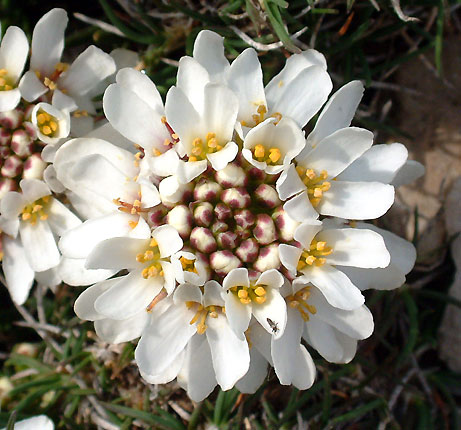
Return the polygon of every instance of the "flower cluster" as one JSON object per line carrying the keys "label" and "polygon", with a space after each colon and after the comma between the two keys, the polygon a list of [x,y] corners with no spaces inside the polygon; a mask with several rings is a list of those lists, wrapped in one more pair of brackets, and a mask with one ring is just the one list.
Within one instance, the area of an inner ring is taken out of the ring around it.
{"label": "flower cluster", "polygon": [[[145,74],[132,68],[122,68],[104,92],[103,107],[108,123],[85,135],[59,142],[50,160],[52,171],[46,184],[36,179],[22,179],[19,192],[8,192],[0,202],[0,222],[5,236],[3,268],[9,284],[29,285],[21,297],[25,299],[34,279],[48,270],[69,285],[90,285],[75,302],[75,311],[81,319],[94,321],[96,333],[106,342],[117,343],[139,339],[134,358],[145,381],[158,384],[176,379],[194,401],[205,399],[218,384],[224,391],[236,386],[241,392],[255,392],[265,379],[270,364],[281,383],[307,390],[315,379],[315,366],[307,348],[312,348],[330,362],[347,363],[354,357],[358,341],[372,335],[374,319],[364,303],[363,289],[392,289],[401,286],[415,261],[415,248],[408,242],[365,221],[381,217],[394,202],[394,187],[413,180],[421,169],[410,160],[403,144],[373,145],[373,133],[350,125],[364,89],[358,80],[345,85],[329,98],[332,87],[324,56],[312,49],[290,57],[281,71],[264,87],[257,52],[248,48],[230,64],[224,55],[223,38],[205,29],[196,38],[193,56],[180,59],[176,82],[163,101],[154,83]],[[28,88],[27,101],[54,90],[52,105],[36,105],[32,122],[45,136],[55,118],[53,103],[61,93],[80,109],[89,104],[78,83],[71,81],[73,67],[82,63],[79,56],[70,68],[49,69],[49,61],[30,60],[35,71],[26,73],[18,86]],[[306,136],[304,129],[321,110],[314,127]],[[65,206],[55,197],[56,190],[66,197]],[[88,79],[80,70],[75,78]],[[60,51],[51,54],[59,61]]]}

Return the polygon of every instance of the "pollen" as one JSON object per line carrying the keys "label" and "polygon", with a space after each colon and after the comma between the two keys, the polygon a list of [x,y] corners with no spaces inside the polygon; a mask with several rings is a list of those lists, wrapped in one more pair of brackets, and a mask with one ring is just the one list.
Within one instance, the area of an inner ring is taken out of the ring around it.
{"label": "pollen", "polygon": [[51,197],[49,196],[45,196],[43,197],[24,207],[24,208],[21,214],[21,220],[29,222],[34,226],[39,220],[44,221],[48,219],[48,209]]}
{"label": "pollen", "polygon": [[216,133],[208,132],[204,140],[198,137],[192,141],[192,148],[190,152],[188,161],[192,162],[206,159],[207,154],[214,153],[219,151],[224,148],[219,143],[216,137]]}
{"label": "pollen", "polygon": [[13,83],[8,77],[8,72],[6,69],[2,68],[1,70],[0,68],[0,91],[8,91],[13,89]]}
{"label": "pollen", "polygon": [[312,266],[314,265],[318,267],[322,266],[327,262],[325,257],[329,255],[333,252],[333,248],[328,246],[325,241],[318,241],[314,239],[311,243],[309,249],[304,250],[301,255],[297,266],[297,270],[301,270],[308,266]]}
{"label": "pollen", "polygon": [[160,252],[157,241],[155,239],[151,239],[148,246],[145,251],[137,254],[136,259],[137,262],[145,265],[142,271],[142,276],[144,279],[148,279],[152,277],[160,276],[164,276],[163,270],[161,264],[161,257]]}
{"label": "pollen", "polygon": [[250,285],[249,287],[241,286],[235,286],[230,288],[230,292],[236,296],[242,304],[246,305],[253,302],[257,304],[262,304],[266,302],[267,286],[259,284],[257,285]]}
{"label": "pollen", "polygon": [[212,305],[205,307],[201,304],[197,302],[191,301],[187,301],[186,304],[187,308],[195,310],[195,314],[188,324],[192,325],[197,323],[197,334],[204,334],[207,328],[206,321],[208,317],[217,318],[219,314],[219,312],[223,312],[224,308],[217,306]]}
{"label": "pollen", "polygon": [[194,273],[198,273],[196,268],[195,265],[195,260],[185,258],[183,255],[179,260],[182,266],[183,271],[193,272]]}
{"label": "pollen", "polygon": [[323,194],[330,189],[331,183],[325,180],[328,178],[328,174],[326,170],[322,170],[317,176],[316,172],[312,169],[306,169],[299,165],[295,168],[298,174],[305,185],[306,186],[309,199],[313,207],[317,207],[323,197]]}
{"label": "pollen", "polygon": [[253,149],[253,155],[256,160],[262,162],[266,162],[267,165],[277,165],[282,158],[282,154],[279,148],[274,147],[267,149],[261,144],[256,144]]}
{"label": "pollen", "polygon": [[265,117],[265,116],[267,113],[267,108],[264,104],[260,104],[257,109],[257,114],[253,114],[252,117],[255,126],[259,124],[264,121]]}
{"label": "pollen", "polygon": [[316,308],[313,306],[307,303],[307,301],[310,296],[310,285],[293,294],[286,297],[287,304],[293,309],[297,309],[300,313],[304,321],[309,321],[310,317],[309,313],[310,314],[316,314]]}
{"label": "pollen", "polygon": [[41,133],[46,136],[50,137],[54,137],[58,134],[59,130],[59,124],[57,118],[51,115],[42,109],[39,109],[36,118],[38,127]]}

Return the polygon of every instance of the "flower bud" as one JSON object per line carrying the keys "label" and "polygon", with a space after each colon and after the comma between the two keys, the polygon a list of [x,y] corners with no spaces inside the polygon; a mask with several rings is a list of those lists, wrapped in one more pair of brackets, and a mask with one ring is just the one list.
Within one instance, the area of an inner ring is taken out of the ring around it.
{"label": "flower bud", "polygon": [[217,219],[223,221],[232,217],[233,214],[231,209],[225,204],[221,202],[217,204],[216,205],[214,209],[214,213]]}
{"label": "flower bud", "polygon": [[153,227],[157,227],[163,224],[164,224],[164,218],[166,214],[166,209],[163,205],[159,205],[149,210],[148,215],[148,221],[150,226]]}
{"label": "flower bud", "polygon": [[0,164],[1,162],[3,166],[3,160],[7,158],[10,155],[11,151],[9,147],[10,146],[0,146]]}
{"label": "flower bud", "polygon": [[208,227],[213,220],[213,207],[211,203],[207,202],[199,202],[195,207],[193,212],[193,216],[196,224],[203,227]]}
{"label": "flower bud", "polygon": [[265,179],[267,175],[266,174],[264,171],[256,167],[252,166],[253,167],[249,168],[248,173],[249,176],[252,181],[261,182],[267,182]]}
{"label": "flower bud", "polygon": [[280,266],[280,262],[278,249],[279,243],[274,243],[266,247],[261,248],[258,256],[253,266],[255,270],[260,271],[258,272],[263,272],[270,269],[278,269]]}
{"label": "flower bud", "polygon": [[0,145],[9,145],[11,140],[11,132],[5,128],[0,128]]}
{"label": "flower bud", "polygon": [[17,176],[21,173],[23,166],[23,164],[21,160],[15,155],[9,155],[5,160],[1,169],[1,175],[5,177],[13,178]]}
{"label": "flower bud", "polygon": [[273,186],[265,184],[260,184],[256,189],[254,194],[258,202],[265,206],[269,208],[274,208],[281,204],[278,194],[276,190]]}
{"label": "flower bud", "polygon": [[23,120],[24,116],[22,111],[18,109],[2,112],[0,112],[0,125],[6,128],[10,129],[14,129],[18,128]]}
{"label": "flower bud", "polygon": [[24,165],[23,178],[34,179],[41,179],[43,175],[43,171],[44,171],[47,165],[41,158],[40,154],[36,153],[30,156],[25,162]]}
{"label": "flower bud", "polygon": [[300,223],[292,219],[283,208],[281,205],[280,207],[275,210],[272,217],[278,230],[279,236],[283,241],[288,242],[292,241],[294,238],[294,233],[296,229]]}
{"label": "flower bud", "polygon": [[231,231],[228,231],[224,232],[218,233],[217,238],[218,247],[226,249],[231,249],[231,250],[237,247],[239,238],[238,237],[238,236],[235,232]]}
{"label": "flower bud", "polygon": [[253,226],[256,220],[256,219],[253,213],[248,209],[241,209],[236,211],[235,210],[234,218],[238,226],[239,226],[243,229],[247,229],[249,227]]}
{"label": "flower bud", "polygon": [[240,260],[230,251],[226,250],[218,251],[210,255],[210,265],[213,270],[220,276],[224,276],[228,274],[231,270],[239,267],[242,265]]}
{"label": "flower bud", "polygon": [[215,173],[215,178],[218,183],[224,188],[237,187],[242,187],[247,185],[248,179],[244,169],[234,163],[229,163],[224,169],[220,170]]}
{"label": "flower bud", "polygon": [[251,198],[248,192],[243,188],[230,188],[224,190],[221,194],[221,200],[229,206],[230,208],[234,209],[247,208],[251,203]]}
{"label": "flower bud", "polygon": [[264,245],[269,244],[276,240],[277,236],[275,225],[271,217],[267,214],[258,214],[257,216],[255,228],[253,230],[253,234],[256,239],[260,244]]}
{"label": "flower bud", "polygon": [[194,199],[200,201],[208,201],[208,202],[216,200],[223,189],[221,187],[217,182],[204,180],[200,182],[195,186],[194,193]]}
{"label": "flower bud", "polygon": [[188,207],[184,205],[178,205],[169,211],[166,218],[166,222],[177,230],[179,234],[183,239],[189,236],[192,228],[192,216]]}
{"label": "flower bud", "polygon": [[259,250],[259,245],[257,241],[253,238],[249,238],[241,242],[239,247],[234,251],[241,261],[246,262],[254,262],[258,256]]}
{"label": "flower bud", "polygon": [[212,224],[211,229],[212,233],[215,234],[223,232],[226,232],[229,228],[228,224],[222,221],[217,220]]}
{"label": "flower bud", "polygon": [[7,178],[4,178],[0,179],[0,200],[7,192],[12,191],[16,191],[17,189],[17,183],[13,179]]}
{"label": "flower bud", "polygon": [[28,133],[24,130],[17,130],[12,134],[11,141],[11,148],[17,156],[23,157],[28,156],[32,154],[32,148],[33,142],[31,138]]}
{"label": "flower bud", "polygon": [[217,248],[217,244],[215,239],[212,233],[209,229],[202,227],[195,227],[192,231],[190,235],[190,242],[193,247],[199,251],[208,254],[214,252]]}

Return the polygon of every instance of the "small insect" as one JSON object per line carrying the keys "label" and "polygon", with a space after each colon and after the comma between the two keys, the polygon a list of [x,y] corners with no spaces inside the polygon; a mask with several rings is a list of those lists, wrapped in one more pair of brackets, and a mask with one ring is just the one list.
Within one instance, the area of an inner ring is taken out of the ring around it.
{"label": "small insect", "polygon": [[275,334],[279,331],[278,324],[272,320],[268,318],[267,317],[267,321],[269,325],[272,330],[273,333]]}

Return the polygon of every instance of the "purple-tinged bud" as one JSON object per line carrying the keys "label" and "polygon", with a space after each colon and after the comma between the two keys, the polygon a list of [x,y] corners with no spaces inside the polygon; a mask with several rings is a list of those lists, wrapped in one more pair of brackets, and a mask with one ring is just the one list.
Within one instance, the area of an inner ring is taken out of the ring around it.
{"label": "purple-tinged bud", "polygon": [[256,167],[253,166],[249,168],[248,173],[248,174],[252,181],[261,182],[265,182],[266,174],[264,171]]}
{"label": "purple-tinged bud", "polygon": [[31,119],[32,112],[35,107],[35,105],[33,104],[31,104],[25,108],[24,113],[24,118],[26,121],[30,121]]}
{"label": "purple-tinged bud", "polygon": [[216,205],[214,209],[214,213],[217,219],[223,221],[232,217],[233,214],[231,209],[225,204],[220,202]]}
{"label": "purple-tinged bud", "polygon": [[28,156],[32,154],[32,148],[33,142],[31,138],[28,133],[24,130],[19,129],[13,132],[11,139],[11,148],[18,156],[23,157]]}
{"label": "purple-tinged bud", "polygon": [[23,178],[32,179],[40,179],[43,177],[43,173],[47,165],[41,158],[40,154],[36,153],[30,156],[24,163]]}
{"label": "purple-tinged bud", "polygon": [[5,128],[1,128],[0,131],[0,145],[9,145],[11,140],[11,132]]}
{"label": "purple-tinged bud", "polygon": [[23,164],[21,160],[15,155],[11,155],[6,158],[1,169],[1,175],[5,177],[12,178],[18,176],[21,172],[23,168]]}
{"label": "purple-tinged bud", "polygon": [[2,112],[0,112],[0,125],[9,129],[14,129],[18,128],[23,120],[24,116],[22,111],[18,109]]}
{"label": "purple-tinged bud", "polygon": [[253,213],[248,209],[243,209],[235,211],[234,216],[237,225],[241,227],[242,229],[246,229],[249,227],[253,226],[256,220],[256,219]]}
{"label": "purple-tinged bud", "polygon": [[223,250],[221,251],[217,251],[210,255],[210,264],[211,268],[215,271],[217,275],[221,276],[225,276],[233,269],[240,267],[242,264],[239,258],[234,255],[231,251],[227,250]]}
{"label": "purple-tinged bud", "polygon": [[215,239],[212,233],[209,229],[202,227],[195,227],[192,231],[190,235],[190,242],[193,247],[199,251],[204,253],[209,254],[217,250],[217,244]]}
{"label": "purple-tinged bud", "polygon": [[30,122],[24,122],[23,125],[24,128],[27,133],[28,133],[32,140],[36,140],[37,138],[37,128]]}
{"label": "purple-tinged bud", "polygon": [[222,221],[217,220],[212,224],[211,229],[212,233],[215,234],[216,234],[228,231],[229,227],[228,224]]}
{"label": "purple-tinged bud", "polygon": [[12,191],[16,191],[17,189],[17,183],[13,179],[7,178],[4,178],[0,179],[0,200],[7,192]]}
{"label": "purple-tinged bud", "polygon": [[228,231],[224,232],[218,233],[217,237],[217,241],[218,245],[220,248],[229,249],[231,250],[237,247],[239,242],[239,238],[237,234],[235,232],[231,231]]}
{"label": "purple-tinged bud", "polygon": [[153,227],[157,227],[164,224],[165,222],[166,209],[163,205],[159,205],[149,210],[148,215],[148,221],[150,226]]}
{"label": "purple-tinged bud", "polygon": [[239,166],[233,163],[229,163],[224,169],[220,170],[215,173],[215,178],[218,183],[224,188],[237,187],[242,187],[247,185],[248,181],[247,175],[243,169]]}
{"label": "purple-tinged bud", "polygon": [[286,242],[291,242],[294,238],[294,233],[296,229],[300,223],[292,219],[283,208],[281,205],[280,207],[275,210],[272,217],[278,230],[279,236],[280,239]]}
{"label": "purple-tinged bud", "polygon": [[260,244],[265,245],[269,244],[277,239],[277,235],[274,222],[271,217],[267,214],[258,214],[257,216],[255,229],[254,227],[253,234],[255,238]]}
{"label": "purple-tinged bud", "polygon": [[194,199],[200,201],[208,201],[208,202],[216,200],[219,196],[222,190],[221,186],[217,183],[212,181],[203,180],[196,185],[194,191]]}
{"label": "purple-tinged bud", "polygon": [[224,190],[221,194],[221,200],[228,205],[231,209],[239,209],[248,207],[251,203],[251,198],[249,194],[246,189],[242,188],[230,188]]}
{"label": "purple-tinged bud", "polygon": [[1,162],[9,156],[11,152],[9,146],[0,146],[0,156]]}
{"label": "purple-tinged bud", "polygon": [[193,216],[196,224],[203,227],[208,227],[213,220],[213,207],[211,203],[207,202],[199,202],[195,207],[193,211]]}
{"label": "purple-tinged bud", "polygon": [[252,238],[250,238],[241,242],[240,245],[235,252],[241,261],[248,263],[249,262],[254,262],[258,256],[259,252],[259,246],[256,240]]}
{"label": "purple-tinged bud", "polygon": [[279,252],[278,249],[279,243],[274,243],[266,247],[261,248],[258,256],[253,266],[255,270],[262,272],[271,269],[278,269],[280,266]]}
{"label": "purple-tinged bud", "polygon": [[269,208],[274,208],[281,204],[278,194],[275,187],[265,184],[260,184],[255,191],[255,196],[258,202],[265,206]]}
{"label": "purple-tinged bud", "polygon": [[188,237],[192,229],[193,220],[192,219],[192,215],[188,207],[184,205],[178,205],[169,211],[166,217],[166,222],[177,230],[179,234],[183,239]]}

